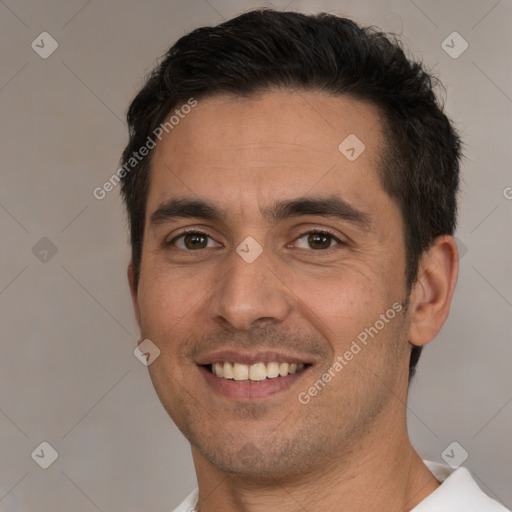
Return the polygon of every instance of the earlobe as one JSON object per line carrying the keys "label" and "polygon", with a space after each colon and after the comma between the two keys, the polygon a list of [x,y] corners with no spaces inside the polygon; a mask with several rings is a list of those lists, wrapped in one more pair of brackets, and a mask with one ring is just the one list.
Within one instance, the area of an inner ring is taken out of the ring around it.
{"label": "earlobe", "polygon": [[418,270],[418,278],[411,289],[410,310],[410,323],[408,339],[411,344],[418,346],[425,345],[434,339],[441,329],[448,315],[458,275],[458,252],[455,239],[447,234],[437,238],[434,243],[421,257]]}
{"label": "earlobe", "polygon": [[141,326],[140,319],[140,312],[138,304],[138,297],[137,288],[135,284],[134,270],[133,269],[132,263],[130,263],[127,270],[127,274],[130,290],[134,312],[137,323],[139,330]]}

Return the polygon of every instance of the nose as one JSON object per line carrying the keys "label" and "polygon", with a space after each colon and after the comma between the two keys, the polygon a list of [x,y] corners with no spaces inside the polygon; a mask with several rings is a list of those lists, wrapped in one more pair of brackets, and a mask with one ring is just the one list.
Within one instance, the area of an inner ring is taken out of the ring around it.
{"label": "nose", "polygon": [[276,268],[271,268],[270,262],[264,252],[254,261],[248,263],[235,252],[230,256],[225,276],[217,286],[210,303],[210,317],[224,328],[229,327],[239,330],[247,330],[260,326],[278,324],[284,321],[290,313],[292,303],[285,284],[279,279]]}

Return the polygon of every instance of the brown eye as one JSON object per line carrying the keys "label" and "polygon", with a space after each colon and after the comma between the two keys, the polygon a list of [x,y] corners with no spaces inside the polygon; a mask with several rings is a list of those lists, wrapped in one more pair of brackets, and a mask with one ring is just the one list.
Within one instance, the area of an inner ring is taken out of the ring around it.
{"label": "brown eye", "polygon": [[186,248],[192,250],[197,249],[201,249],[206,247],[208,242],[208,237],[205,235],[197,233],[191,233],[184,235],[183,240],[184,240],[184,244]]}
{"label": "brown eye", "polygon": [[295,246],[301,248],[301,249],[326,250],[343,243],[336,237],[329,232],[319,231],[310,231],[299,236],[296,240]]}
{"label": "brown eye", "polygon": [[308,243],[311,248],[316,250],[321,249],[326,249],[330,247],[332,240],[332,236],[328,234],[322,233],[312,233],[308,235]]}
{"label": "brown eye", "polygon": [[221,247],[221,244],[217,243],[215,240],[205,233],[201,232],[196,232],[190,231],[177,236],[170,241],[167,245],[170,246],[174,246],[179,249],[187,251],[191,251],[210,248]]}

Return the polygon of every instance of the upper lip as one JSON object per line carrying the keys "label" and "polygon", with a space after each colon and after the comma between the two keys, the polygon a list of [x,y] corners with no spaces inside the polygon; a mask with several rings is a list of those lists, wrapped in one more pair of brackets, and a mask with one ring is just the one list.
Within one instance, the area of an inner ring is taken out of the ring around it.
{"label": "upper lip", "polygon": [[312,364],[312,361],[299,356],[285,354],[275,351],[256,351],[246,352],[239,350],[221,350],[204,354],[196,358],[195,362],[199,365],[206,365],[215,363],[226,362],[245,364],[249,365],[261,362],[265,363],[274,362],[285,362],[291,364]]}

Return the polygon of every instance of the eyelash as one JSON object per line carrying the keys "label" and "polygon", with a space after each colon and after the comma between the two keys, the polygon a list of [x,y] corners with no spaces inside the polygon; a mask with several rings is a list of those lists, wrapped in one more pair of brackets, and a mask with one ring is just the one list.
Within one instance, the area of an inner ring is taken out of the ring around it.
{"label": "eyelash", "polygon": [[[294,241],[298,240],[306,236],[311,234],[315,234],[326,235],[332,238],[336,243],[335,245],[327,248],[318,250],[309,249],[316,252],[326,252],[333,248],[337,245],[345,245],[344,242],[334,235],[330,230],[326,229],[313,229],[302,233],[294,239]],[[174,237],[168,242],[165,243],[165,246],[171,246],[175,245],[176,241],[185,236],[189,234],[193,234],[202,235],[213,240],[215,239],[207,233],[193,229],[189,229],[182,232],[178,235]],[[194,252],[193,250],[187,249],[181,249],[190,252]]]}

